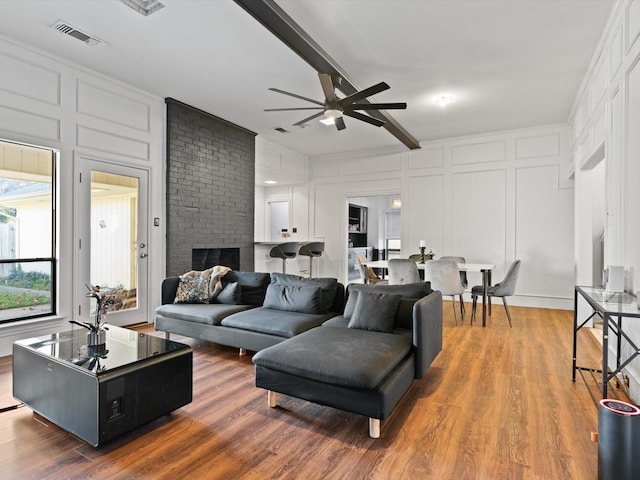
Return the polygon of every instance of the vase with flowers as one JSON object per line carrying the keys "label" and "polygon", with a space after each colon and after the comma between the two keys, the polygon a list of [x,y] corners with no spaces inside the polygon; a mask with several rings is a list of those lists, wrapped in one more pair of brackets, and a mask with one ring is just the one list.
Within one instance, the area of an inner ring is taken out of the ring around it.
{"label": "vase with flowers", "polygon": [[97,347],[104,346],[106,339],[106,331],[108,328],[103,318],[110,309],[110,299],[105,299],[104,293],[101,293],[101,289],[99,285],[92,286],[86,285],[86,286],[89,291],[85,296],[96,300],[95,316],[93,322],[80,322],[73,320],[69,320],[69,322],[87,329],[87,347]]}

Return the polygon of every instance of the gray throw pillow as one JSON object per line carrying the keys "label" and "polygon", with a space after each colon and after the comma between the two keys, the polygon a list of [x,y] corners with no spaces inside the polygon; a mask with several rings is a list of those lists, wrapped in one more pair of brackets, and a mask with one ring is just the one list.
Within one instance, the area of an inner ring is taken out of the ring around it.
{"label": "gray throw pillow", "polygon": [[343,317],[349,319],[352,317],[355,307],[358,296],[359,290],[350,290],[344,310]]}
{"label": "gray throw pillow", "polygon": [[333,278],[308,278],[295,275],[273,272],[271,275],[271,284],[290,286],[319,287],[322,289],[322,304],[320,313],[325,313],[330,311],[335,300],[337,289],[337,279]]}
{"label": "gray throw pillow", "polygon": [[318,286],[314,287],[272,284],[268,286],[264,302],[263,307],[272,309],[316,314],[322,313],[321,307],[322,295],[322,289]]}
{"label": "gray throw pillow", "polygon": [[395,318],[399,305],[401,296],[398,294],[388,294],[359,291],[353,313],[347,327],[389,333],[393,332]]}
{"label": "gray throw pillow", "polygon": [[239,305],[241,301],[241,288],[239,282],[233,282],[231,283],[226,283],[223,288],[218,295],[214,298],[212,303],[221,304]]}

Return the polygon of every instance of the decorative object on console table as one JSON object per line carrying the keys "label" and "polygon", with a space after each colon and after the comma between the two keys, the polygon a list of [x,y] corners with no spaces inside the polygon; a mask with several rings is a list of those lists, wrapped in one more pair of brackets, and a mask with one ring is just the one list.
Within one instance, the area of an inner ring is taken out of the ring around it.
{"label": "decorative object on console table", "polygon": [[419,244],[420,254],[420,263],[423,264],[425,263],[425,254],[426,244],[425,240],[420,240]]}

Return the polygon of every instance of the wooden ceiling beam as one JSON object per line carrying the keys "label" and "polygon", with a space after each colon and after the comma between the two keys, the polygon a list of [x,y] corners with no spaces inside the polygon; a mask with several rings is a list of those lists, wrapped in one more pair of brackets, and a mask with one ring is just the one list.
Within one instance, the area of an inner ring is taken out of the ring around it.
{"label": "wooden ceiling beam", "polygon": [[[342,78],[339,89],[347,96],[359,91],[343,68],[333,59],[280,7],[272,0],[233,0],[292,50],[297,54],[319,73],[325,73]],[[406,146],[410,149],[420,149],[420,143],[388,113],[384,111],[368,111],[367,113],[385,122],[384,128]]]}

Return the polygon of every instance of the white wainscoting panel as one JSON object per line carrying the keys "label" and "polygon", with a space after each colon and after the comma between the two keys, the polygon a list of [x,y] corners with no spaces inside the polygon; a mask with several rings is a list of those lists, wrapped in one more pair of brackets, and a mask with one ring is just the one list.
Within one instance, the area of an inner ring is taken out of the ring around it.
{"label": "white wainscoting panel", "polygon": [[77,145],[99,151],[121,155],[127,157],[143,160],[149,160],[149,156],[150,146],[148,142],[142,141],[135,138],[131,138],[92,128],[81,125],[77,125]]}
{"label": "white wainscoting panel", "polygon": [[506,141],[502,140],[497,141],[481,142],[471,144],[452,146],[452,161],[453,165],[460,165],[493,162],[506,160]]}
{"label": "white wainscoting panel", "polygon": [[640,35],[640,0],[634,0],[627,6],[627,52],[631,49],[637,40]]}
{"label": "white wainscoting panel", "polygon": [[335,177],[340,175],[340,161],[336,160],[324,160],[322,161],[317,161],[312,164],[311,172],[311,176],[316,178],[331,177]]}
{"label": "white wainscoting panel", "polygon": [[440,167],[444,167],[444,157],[445,149],[443,148],[423,148],[419,150],[414,150],[409,153],[409,169],[419,169]]}
{"label": "white wainscoting panel", "polygon": [[113,92],[106,88],[89,83],[85,81],[79,80],[77,84],[77,112],[85,114],[108,121],[115,124],[147,132],[150,130],[150,105],[146,103],[128,97],[120,92]]}
{"label": "white wainscoting panel", "polygon": [[580,120],[581,130],[587,126],[589,121],[590,109],[589,97],[588,92],[585,92],[582,101],[580,111]]}
{"label": "white wainscoting panel", "polygon": [[325,250],[318,275],[335,277],[344,283],[346,275],[347,229],[347,204],[345,194],[340,185],[333,184],[321,185],[314,185],[313,200],[309,205],[312,210],[313,228],[309,235],[324,238],[325,242]]}
{"label": "white wainscoting panel", "polygon": [[256,139],[255,151],[256,161],[256,166],[271,169],[279,172],[282,168],[282,158],[281,151],[275,144],[261,140]]}
{"label": "white wainscoting panel", "polygon": [[308,182],[308,157],[291,151],[286,151],[284,155],[284,168],[288,174],[300,179],[301,181]]}
{"label": "white wainscoting panel", "polygon": [[627,260],[626,264],[630,269],[630,277],[626,287],[636,292],[640,290],[640,216],[637,209],[640,202],[640,164],[638,160],[640,156],[640,115],[640,60],[638,60],[629,72],[627,82],[627,99],[628,123],[627,128],[628,134],[626,143],[627,149],[627,163],[626,180],[627,200],[626,198],[627,212],[626,224],[627,228]]}
{"label": "white wainscoting panel", "polygon": [[60,73],[31,63],[0,52],[0,72],[11,72],[11,75],[6,74],[0,75],[0,89],[26,98],[33,99],[46,103],[54,105],[60,105],[60,100],[61,82]]}
{"label": "white wainscoting panel", "polygon": [[522,261],[517,290],[522,294],[538,296],[558,296],[568,298],[572,298],[573,266],[574,258],[572,244],[574,229],[573,189],[558,189],[558,167],[553,165],[516,169],[516,249],[515,256]]}
{"label": "white wainscoting panel", "polygon": [[0,129],[22,135],[28,135],[48,141],[52,140],[56,141],[60,141],[60,120],[55,118],[48,117],[40,114],[7,107],[0,105]]}
{"label": "white wainscoting panel", "polygon": [[612,35],[610,48],[609,52],[610,74],[610,81],[613,79],[619,70],[622,64],[623,56],[623,44],[622,29],[619,23],[616,30]]}
{"label": "white wainscoting panel", "polygon": [[606,118],[604,109],[602,109],[597,112],[597,116],[594,117],[591,129],[591,138],[593,146],[603,143],[605,139],[606,133]]}
{"label": "white wainscoting panel", "polygon": [[414,246],[418,246],[420,240],[425,240],[428,248],[432,248],[436,253],[441,253],[444,247],[444,217],[447,210],[444,194],[444,175],[431,175],[429,176],[411,176],[408,180],[408,189],[407,194],[403,195],[402,218],[403,226],[406,236],[403,231],[403,246],[406,251],[412,253],[417,253]]}
{"label": "white wainscoting panel", "polygon": [[591,81],[590,87],[591,109],[591,113],[593,114],[596,108],[604,97],[607,89],[607,71],[605,67],[606,64],[605,59],[605,53],[602,53],[595,67]]}
{"label": "white wainscoting panel", "polygon": [[505,243],[507,219],[506,187],[507,177],[505,169],[483,171],[460,173],[454,174],[452,180],[452,207],[450,211],[450,219],[452,223],[452,232],[451,251],[443,252],[449,255],[463,256],[473,263],[491,263],[496,265],[499,277],[505,263],[506,247]]}
{"label": "white wainscoting panel", "polygon": [[393,171],[399,170],[402,166],[402,155],[401,153],[389,155],[368,157],[356,159],[353,160],[344,165],[344,173],[348,175],[359,174],[368,174]]}
{"label": "white wainscoting panel", "polygon": [[392,177],[387,179],[381,180],[355,181],[351,181],[345,184],[346,193],[348,196],[371,195],[378,195],[399,193],[402,188],[401,180],[397,173]]}
{"label": "white wainscoting panel", "polygon": [[556,156],[560,154],[560,136],[557,132],[552,134],[540,135],[536,136],[516,138],[516,159],[520,160],[524,159]]}

